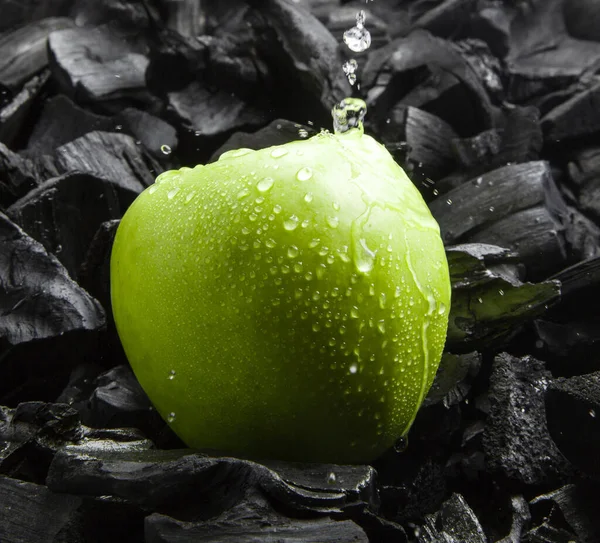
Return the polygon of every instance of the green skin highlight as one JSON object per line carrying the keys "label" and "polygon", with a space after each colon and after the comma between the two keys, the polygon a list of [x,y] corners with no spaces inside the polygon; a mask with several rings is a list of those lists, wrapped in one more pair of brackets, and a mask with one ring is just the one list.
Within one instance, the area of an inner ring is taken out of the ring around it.
{"label": "green skin highlight", "polygon": [[131,367],[160,414],[188,446],[255,458],[343,463],[371,462],[408,431],[436,373],[445,341],[450,305],[450,279],[439,228],[418,191],[383,146],[357,128],[340,135],[324,133],[309,139],[257,151],[241,150],[226,153],[217,163],[165,173],[136,199],[123,218],[116,235],[111,262],[112,305],[117,328]]}

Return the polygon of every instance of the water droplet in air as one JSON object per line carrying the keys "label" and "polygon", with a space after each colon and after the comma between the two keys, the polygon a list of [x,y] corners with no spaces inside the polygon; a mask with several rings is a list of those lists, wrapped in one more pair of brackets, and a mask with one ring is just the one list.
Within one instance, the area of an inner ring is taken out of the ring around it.
{"label": "water droplet in air", "polygon": [[364,130],[362,123],[366,113],[367,109],[366,103],[362,100],[358,98],[346,98],[334,106],[331,111],[333,119],[333,124],[335,133],[340,134],[348,131],[353,128],[357,128],[362,131]]}
{"label": "water droplet in air", "polygon": [[344,73],[348,79],[349,83],[353,86],[356,82],[357,78],[356,73],[355,73],[358,67],[358,63],[355,59],[351,59],[344,63],[342,67]]}
{"label": "water droplet in air", "polygon": [[308,137],[308,132],[306,129],[302,128],[301,128],[298,130],[298,134],[301,139],[304,139]]}
{"label": "water droplet in air", "polygon": [[294,215],[291,216],[291,217],[284,221],[284,226],[285,230],[290,231],[292,231],[296,229],[298,225],[299,221],[298,217]]}
{"label": "water droplet in air", "polygon": [[590,417],[594,418],[596,417],[596,413],[594,409],[590,409],[589,412]]}
{"label": "water droplet in air", "polygon": [[343,39],[349,49],[355,52],[362,52],[369,48],[371,44],[371,36],[369,31],[364,28],[365,16],[365,12],[360,9],[356,19],[356,26],[344,32]]}
{"label": "water droplet in air", "polygon": [[274,179],[270,177],[266,177],[266,178],[260,180],[256,185],[259,192],[266,192],[270,190],[273,186],[274,184]]}
{"label": "water droplet in air", "polygon": [[279,158],[288,154],[288,150],[282,147],[277,147],[271,151],[271,157],[275,158]]}
{"label": "water droplet in air", "polygon": [[161,152],[166,155],[170,155],[172,151],[171,147],[169,145],[163,144],[160,148]]}
{"label": "water droplet in air", "polygon": [[313,173],[311,169],[307,167],[303,167],[297,172],[296,177],[299,181],[306,181],[310,179],[312,177]]}

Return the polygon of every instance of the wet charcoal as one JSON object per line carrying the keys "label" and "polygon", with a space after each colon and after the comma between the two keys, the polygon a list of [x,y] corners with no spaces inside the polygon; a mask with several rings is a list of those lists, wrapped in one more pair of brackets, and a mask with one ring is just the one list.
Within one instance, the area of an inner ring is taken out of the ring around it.
{"label": "wet charcoal", "polygon": [[4,292],[0,299],[0,336],[13,345],[58,335],[73,330],[97,330],[105,324],[105,316],[100,304],[74,282],[57,259],[3,214],[0,214],[0,239],[4,248],[0,255],[0,277]]}
{"label": "wet charcoal", "polygon": [[594,0],[573,0],[564,3],[563,8],[564,19],[566,30],[570,36],[583,40],[587,40],[600,42],[600,18]]}
{"label": "wet charcoal", "polygon": [[[579,92],[547,113],[542,119],[542,125],[546,139],[552,141],[560,141],[594,134],[600,131],[600,120],[597,114],[597,104],[600,97],[600,82],[595,81],[588,88]],[[598,62],[600,62],[600,50],[597,55]]]}
{"label": "wet charcoal", "polygon": [[166,26],[180,35],[186,37],[191,38],[205,34],[206,26],[206,7],[193,0],[164,0],[163,3],[167,12]]}
{"label": "wet charcoal", "polygon": [[575,536],[572,532],[551,526],[546,521],[543,524],[534,528],[527,533],[527,540],[531,543],[573,543]]}
{"label": "wet charcoal", "polygon": [[546,281],[539,283],[522,283],[519,279],[518,267],[514,265],[514,256],[507,250],[484,244],[467,244],[447,248],[447,252],[452,286],[452,303],[450,313],[446,349],[456,354],[491,347],[512,334],[524,323],[533,319],[543,313],[559,299],[560,291],[560,281]]}
{"label": "wet charcoal", "polygon": [[46,487],[6,477],[0,475],[0,540],[4,543],[20,543],[24,542],[49,543],[55,543],[55,537],[72,518],[81,503],[81,498],[64,494],[56,494],[50,491]]}
{"label": "wet charcoal", "polygon": [[47,181],[8,208],[7,213],[8,217],[26,231],[30,236],[43,245],[46,250],[54,254],[65,267],[72,278],[76,279],[79,269],[85,258],[91,243],[100,225],[107,220],[119,219],[137,196],[137,192],[122,187],[115,183],[88,174],[72,173]]}
{"label": "wet charcoal", "polygon": [[7,2],[3,4],[2,11],[2,17],[0,20],[0,32],[10,31],[33,21],[37,21],[53,17],[59,17],[68,16],[70,10],[75,0],[25,0],[20,2]]}
{"label": "wet charcoal", "polygon": [[368,543],[368,539],[364,531],[352,520],[312,519],[293,519],[273,514],[265,516],[265,507],[258,510],[228,512],[228,514],[203,522],[185,522],[164,515],[154,514],[147,517],[145,521],[145,541],[149,543],[181,543],[202,541],[208,543],[254,543],[258,541],[268,543],[278,543],[282,541],[298,543],[318,541],[324,543]]}
{"label": "wet charcoal", "polygon": [[436,35],[444,37],[452,38],[461,32],[464,26],[469,24],[469,20],[476,11],[476,4],[475,0],[444,0],[440,2],[434,7],[430,9],[431,3],[427,0],[414,2],[411,8],[412,15],[415,19],[413,23],[414,27],[426,29]]}
{"label": "wet charcoal", "polygon": [[600,456],[594,452],[600,450],[600,370],[586,375],[575,376],[567,379],[560,378],[551,383],[546,392],[545,399],[546,413],[550,435],[564,456],[583,473],[600,480]]}
{"label": "wet charcoal", "polygon": [[548,431],[544,402],[545,391],[553,377],[545,368],[544,363],[528,356],[521,359],[504,353],[495,358],[490,379],[489,397],[492,410],[487,418],[483,439],[483,447],[486,457],[486,464],[491,472],[511,480],[530,485],[549,485],[568,480],[573,474],[573,470],[555,444]]}
{"label": "wet charcoal", "polygon": [[149,19],[148,14],[155,18],[159,17],[159,13],[157,7],[152,2],[123,0],[78,0],[69,13],[79,27],[86,27],[98,26],[106,24],[125,29],[146,29],[152,25]]}
{"label": "wet charcoal", "polygon": [[370,56],[363,71],[364,86],[368,89],[367,100],[370,106],[371,121],[382,132],[387,119],[394,115],[397,109],[413,106],[433,114],[448,122],[461,137],[471,136],[493,127],[494,108],[482,83],[469,63],[450,42],[434,37],[424,30],[417,30],[379,50],[377,55]]}
{"label": "wet charcoal", "polygon": [[597,308],[600,303],[600,257],[594,257],[564,269],[553,276],[553,279],[560,281],[562,286],[562,296],[560,305],[553,309],[550,316],[555,319],[560,321],[562,316],[567,316],[566,322],[583,315],[594,317],[598,315]]}
{"label": "wet charcoal", "polygon": [[23,132],[23,126],[26,122],[35,108],[36,100],[43,91],[49,80],[50,74],[48,70],[44,70],[40,74],[35,76],[25,84],[22,90],[16,94],[10,103],[0,110],[0,141],[8,145],[11,145],[18,141]]}
{"label": "wet charcoal", "polygon": [[[431,212],[440,224],[443,238],[446,244],[471,242],[488,243],[516,250],[527,268],[527,278],[540,279],[550,269],[556,271],[565,265],[566,253],[561,224],[566,220],[567,208],[554,183],[548,162],[537,161],[516,165],[508,165],[478,177],[451,190],[430,203]],[[539,259],[543,254],[543,264]]]}
{"label": "wet charcoal", "polygon": [[543,143],[542,131],[539,122],[539,111],[533,107],[512,107],[507,109],[504,116],[504,123],[503,127],[483,132],[472,138],[457,139],[452,142],[454,150],[462,166],[470,170],[478,169],[480,173],[501,167],[509,163],[519,163],[537,160],[540,156]]}
{"label": "wet charcoal", "polygon": [[266,126],[252,133],[242,132],[237,132],[227,139],[225,143],[215,151],[208,162],[214,162],[224,153],[228,151],[243,148],[247,148],[256,150],[283,144],[300,139],[299,130],[303,129],[314,134],[314,130],[311,126],[303,125],[282,119],[276,119]]}
{"label": "wet charcoal", "polygon": [[575,260],[586,260],[600,256],[600,226],[588,218],[577,209],[567,205],[568,210],[565,237],[570,252]]}
{"label": "wet charcoal", "polygon": [[520,543],[523,539],[531,520],[531,515],[528,504],[524,497],[519,495],[511,498],[511,505],[513,513],[512,523],[510,533],[504,538],[496,542],[498,543]]}
{"label": "wet charcoal", "polygon": [[227,91],[210,91],[205,84],[194,82],[183,89],[169,93],[168,98],[168,103],[178,122],[198,136],[225,136],[236,130],[262,126],[268,122],[267,115],[260,110],[248,105],[245,101]]}
{"label": "wet charcoal", "polygon": [[138,193],[154,182],[156,176],[162,172],[162,168],[155,160],[136,144],[134,139],[127,135],[102,132],[91,132],[84,136],[62,146],[57,149],[53,157],[53,161],[57,170],[61,173],[76,171],[84,173],[89,173],[117,184],[121,187]]}
{"label": "wet charcoal", "polygon": [[15,30],[0,35],[0,83],[13,90],[19,90],[31,78],[48,66],[48,60],[47,44],[49,35],[54,31],[72,28],[74,25],[71,19],[65,18],[50,18],[30,23]]}
{"label": "wet charcoal", "polygon": [[600,149],[593,147],[581,149],[577,152],[568,166],[569,177],[571,182],[574,194],[579,210],[587,215],[595,221],[597,225],[600,225]]}
{"label": "wet charcoal", "polygon": [[[267,64],[270,72],[278,74],[277,81],[281,88],[274,89],[273,98],[287,95],[289,112],[288,118],[297,119],[306,114],[313,116],[314,122],[330,118],[330,110],[332,106],[351,94],[351,88],[340,67],[343,64],[339,44],[331,34],[311,13],[292,3],[280,0],[251,1],[254,8],[249,14],[248,19],[254,27],[258,39],[255,45],[260,56]],[[298,97],[296,103],[288,100],[290,96]]]}
{"label": "wet charcoal", "polygon": [[[188,450],[143,450],[116,454],[108,449],[102,450],[85,443],[77,447],[72,446],[56,454],[50,468],[47,481],[48,487],[55,491],[99,496],[110,495],[124,499],[131,503],[163,512],[203,501],[207,498],[223,501],[223,509],[230,507],[242,499],[249,488],[259,488],[276,501],[293,511],[339,513],[356,503],[375,502],[374,470],[366,466],[346,466],[316,464],[311,466],[270,462],[265,465],[246,460],[222,457],[211,457]],[[222,496],[224,485],[229,490]],[[129,474],[125,480],[121,475],[125,472]]]}
{"label": "wet charcoal", "polygon": [[510,29],[513,16],[512,10],[508,9],[506,5],[500,5],[494,2],[487,2],[478,11],[471,15],[469,34],[474,37],[486,42],[492,53],[499,59],[504,59],[510,50]]}
{"label": "wet charcoal", "polygon": [[532,507],[544,505],[557,507],[571,529],[575,532],[577,541],[581,543],[596,543],[600,538],[600,522],[597,514],[600,506],[597,486],[581,483],[576,485],[570,484],[544,495],[539,496],[531,501]]}
{"label": "wet charcoal", "polygon": [[110,262],[112,247],[120,220],[111,220],[102,223],[94,235],[88,248],[85,258],[77,275],[80,285],[96,298],[102,305],[105,309],[108,319],[108,325],[115,324],[112,315],[110,292]]}
{"label": "wet charcoal", "polygon": [[425,517],[426,523],[422,526],[418,538],[419,543],[435,543],[439,541],[450,543],[487,543],[487,539],[479,521],[477,517],[465,500],[460,494],[454,493],[442,506],[439,511]]}
{"label": "wet charcoal", "polygon": [[442,356],[439,367],[432,385],[426,398],[423,403],[423,407],[436,404],[442,402],[446,408],[457,404],[464,400],[470,390],[472,381],[478,373],[481,365],[481,353],[473,352],[460,355],[455,355],[446,351]]}
{"label": "wet charcoal", "polygon": [[50,35],[48,45],[52,72],[62,91],[77,102],[94,102],[123,100],[127,99],[134,106],[134,100],[145,102],[150,101],[145,86],[145,73],[149,60],[144,54],[144,46],[135,44],[132,39],[126,39],[107,27],[77,28],[55,31]]}

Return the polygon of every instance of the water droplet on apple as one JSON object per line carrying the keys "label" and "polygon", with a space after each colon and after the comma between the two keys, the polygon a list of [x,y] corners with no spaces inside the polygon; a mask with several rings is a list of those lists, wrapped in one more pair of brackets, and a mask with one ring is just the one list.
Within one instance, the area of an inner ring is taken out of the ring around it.
{"label": "water droplet on apple", "polygon": [[305,194],[304,199],[304,201],[308,203],[312,202],[313,198],[313,194],[309,192],[310,193]]}
{"label": "water droplet on apple", "polygon": [[357,307],[355,306],[353,307],[352,308],[350,314],[351,317],[355,319],[359,318],[359,311]]}
{"label": "water droplet on apple", "polygon": [[352,363],[349,368],[349,372],[352,374],[356,374],[358,370],[358,366],[356,363]]}
{"label": "water droplet on apple", "polygon": [[276,214],[279,214],[281,212],[282,208],[280,205],[276,204],[273,208],[273,212]]}
{"label": "water droplet on apple", "polygon": [[398,453],[404,452],[407,449],[408,445],[408,441],[407,437],[403,436],[399,438],[395,441],[394,447],[394,451]]}
{"label": "water droplet on apple", "polygon": [[196,193],[194,192],[196,191],[192,191],[186,195],[185,200],[185,204],[189,204],[194,197]]}
{"label": "water droplet on apple", "polygon": [[261,179],[256,185],[259,192],[267,192],[273,187],[274,183],[274,179],[270,177],[266,177],[266,178]]}
{"label": "water droplet on apple", "polygon": [[279,158],[284,156],[288,154],[288,150],[282,147],[278,147],[274,149],[273,149],[270,154],[272,158]]}
{"label": "water droplet on apple", "polygon": [[244,188],[242,188],[237,194],[237,199],[240,200],[246,197],[250,194],[250,190],[246,187]]}
{"label": "water droplet on apple", "polygon": [[285,220],[283,224],[286,231],[292,231],[296,229],[298,225],[299,221],[298,217],[296,215],[292,215],[292,216]]}
{"label": "water droplet on apple", "polygon": [[271,249],[275,247],[276,245],[276,241],[270,238],[265,241],[265,245],[266,247]]}
{"label": "water droplet on apple", "polygon": [[296,178],[300,181],[308,181],[313,175],[313,174],[312,170],[308,167],[304,167],[297,171]]}
{"label": "water droplet on apple", "polygon": [[174,379],[176,375],[176,371],[175,370],[171,370],[169,373],[168,379],[171,380],[173,380]]}
{"label": "water droplet on apple", "polygon": [[174,188],[168,192],[167,196],[169,200],[173,199],[180,190],[180,187],[176,187]]}
{"label": "water droplet on apple", "polygon": [[299,249],[295,246],[293,245],[288,248],[287,255],[290,258],[296,258],[299,254]]}
{"label": "water droplet on apple", "polygon": [[219,160],[218,158],[219,161],[225,159],[230,158],[234,158],[244,156],[253,152],[254,152],[254,150],[247,148],[239,148],[241,149],[236,149],[227,151],[220,155]]}
{"label": "water droplet on apple", "polygon": [[445,314],[447,309],[445,304],[442,302],[440,302],[438,309],[438,313],[439,315],[443,315]]}
{"label": "water droplet on apple", "polygon": [[175,412],[170,412],[167,418],[167,420],[170,424],[171,423],[175,420],[176,416]]}
{"label": "water droplet on apple", "polygon": [[153,194],[158,188],[159,187],[155,184],[148,189],[148,193],[151,194]]}
{"label": "water droplet on apple", "polygon": [[332,228],[337,228],[339,224],[339,218],[335,216],[331,217],[329,217],[325,220],[327,220],[327,224]]}
{"label": "water droplet on apple", "polygon": [[355,264],[358,270],[363,273],[367,273],[371,272],[374,266],[375,259],[376,253],[369,248],[365,239],[361,238],[359,241],[358,245],[355,249]]}

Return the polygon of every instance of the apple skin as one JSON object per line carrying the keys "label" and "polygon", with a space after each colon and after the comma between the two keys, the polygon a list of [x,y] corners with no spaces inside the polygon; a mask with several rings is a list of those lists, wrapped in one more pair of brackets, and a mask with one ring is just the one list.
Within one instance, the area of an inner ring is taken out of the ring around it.
{"label": "apple skin", "polygon": [[132,203],[118,227],[111,258],[112,307],[120,339],[134,372],[160,414],[188,446],[241,456],[308,462],[357,463],[372,461],[407,433],[436,373],[445,341],[450,303],[449,271],[439,228],[417,189],[383,146],[356,128],[344,134],[322,133],[312,138],[256,151],[244,149],[226,153],[216,163],[164,173]]}

